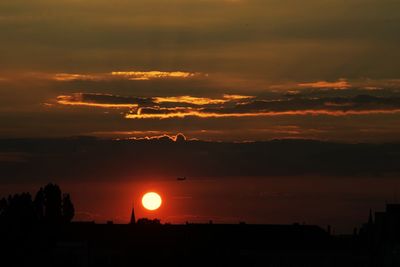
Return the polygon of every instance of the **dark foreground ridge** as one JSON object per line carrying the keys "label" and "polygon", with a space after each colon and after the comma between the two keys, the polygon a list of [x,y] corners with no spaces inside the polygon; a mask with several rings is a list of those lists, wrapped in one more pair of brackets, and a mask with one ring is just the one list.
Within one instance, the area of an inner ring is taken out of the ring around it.
{"label": "dark foreground ridge", "polygon": [[[9,262],[15,263],[19,266],[32,266],[38,264],[42,266],[337,266],[335,265],[320,265],[324,263],[344,262],[350,257],[346,242],[341,242],[317,226],[291,225],[239,225],[199,224],[177,225],[146,224],[127,225],[82,223],[77,222],[53,227],[43,225],[37,226],[23,237],[23,242],[0,248]],[[16,233],[2,232],[2,236],[8,239]]]}
{"label": "dark foreground ridge", "polygon": [[67,267],[128,266],[272,266],[276,267],[297,266],[358,266],[362,267],[400,266],[400,204],[388,204],[385,212],[377,212],[374,217],[371,212],[369,220],[351,235],[345,236],[332,235],[329,229],[325,230],[317,226],[296,224],[288,225],[218,224],[193,224],[187,223],[183,225],[161,224],[159,220],[143,218],[136,220],[133,212],[130,224],[97,224],[93,222],[70,222],[74,214],[74,207],[68,194],[63,195],[59,187],[51,183],[39,190],[33,200],[29,193],[18,194],[0,200],[0,266],[63,266]]}
{"label": "dark foreground ridge", "polygon": [[[350,236],[334,236],[317,226],[296,224],[290,225],[204,224],[171,225],[165,224],[96,224],[92,222],[75,222],[61,225],[39,224],[26,231],[15,231],[16,229],[1,230],[2,241],[1,246],[2,262],[15,266],[399,266],[398,241],[398,232],[381,234],[381,228]],[[375,227],[372,223],[369,227]]]}

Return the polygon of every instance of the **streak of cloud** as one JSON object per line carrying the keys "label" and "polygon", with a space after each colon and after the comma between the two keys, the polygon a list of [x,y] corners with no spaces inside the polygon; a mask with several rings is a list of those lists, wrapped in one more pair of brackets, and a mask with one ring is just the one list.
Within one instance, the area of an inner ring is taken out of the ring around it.
{"label": "streak of cloud", "polygon": [[338,90],[342,89],[347,89],[351,88],[351,84],[345,79],[339,79],[338,81],[334,82],[321,81],[306,83],[301,83],[297,85],[300,87],[312,88],[327,89],[338,89]]}
{"label": "streak of cloud", "polygon": [[286,111],[277,112],[275,111],[266,112],[230,113],[218,113],[204,112],[195,110],[179,111],[170,113],[152,114],[145,114],[142,112],[135,114],[130,113],[125,115],[125,118],[130,119],[161,119],[184,118],[188,117],[211,118],[224,118],[259,117],[284,116],[305,116],[309,115],[316,116],[322,115],[331,116],[363,115],[386,114],[396,114],[400,113],[400,109],[384,110],[380,110],[353,110],[343,111],[339,110],[335,111],[327,110],[308,110]]}
{"label": "streak of cloud", "polygon": [[200,74],[180,71],[165,72],[167,71],[115,71],[110,73],[112,76],[124,78],[130,80],[149,80],[153,79],[172,78],[177,78],[184,79],[188,78],[193,77]]}
{"label": "streak of cloud", "polygon": [[123,108],[130,109],[124,116],[128,119],[164,119],[194,117],[205,118],[229,118],[252,117],[291,116],[307,116],[311,115],[316,116],[320,115],[333,116],[361,115],[384,114],[395,114],[399,113],[400,107],[400,98],[396,97],[377,97],[369,95],[360,95],[353,97],[320,97],[290,96],[283,98],[270,100],[255,96],[225,95],[221,98],[216,98],[185,96],[157,97],[148,98],[127,96],[122,96],[109,94],[81,93],[76,93],[71,95],[61,95],[57,97],[57,103],[62,105],[85,106],[89,106],[103,108]]}
{"label": "streak of cloud", "polygon": [[85,81],[95,81],[93,82],[110,81],[126,80],[135,81],[145,81],[159,79],[187,79],[196,77],[207,76],[207,74],[197,73],[182,71],[161,71],[156,70],[152,71],[115,71],[104,73],[53,73],[39,72],[24,74],[20,74],[25,77],[62,82]]}
{"label": "streak of cloud", "polygon": [[139,103],[144,103],[147,101],[144,99],[134,98],[103,94],[90,94],[76,93],[71,95],[61,95],[57,97],[57,103],[62,105],[81,106],[87,106],[103,108],[133,108],[138,107]]}
{"label": "streak of cloud", "polygon": [[231,101],[235,101],[254,98],[252,97],[254,96],[231,95],[224,94],[222,98],[217,99],[215,98],[197,97],[187,96],[165,97],[155,97],[154,102],[157,103],[185,103],[197,105],[219,104],[223,104],[228,102]]}

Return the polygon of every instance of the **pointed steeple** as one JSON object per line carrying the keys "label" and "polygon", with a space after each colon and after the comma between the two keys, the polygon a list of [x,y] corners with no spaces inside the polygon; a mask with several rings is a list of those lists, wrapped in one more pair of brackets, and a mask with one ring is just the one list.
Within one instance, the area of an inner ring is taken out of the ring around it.
{"label": "pointed steeple", "polygon": [[134,204],[133,202],[131,215],[130,224],[136,224],[135,214],[134,209]]}

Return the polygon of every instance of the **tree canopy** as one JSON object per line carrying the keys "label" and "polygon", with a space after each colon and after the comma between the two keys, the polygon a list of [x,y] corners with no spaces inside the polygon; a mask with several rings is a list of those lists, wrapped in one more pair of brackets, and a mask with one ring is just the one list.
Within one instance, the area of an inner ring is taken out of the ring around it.
{"label": "tree canopy", "polygon": [[60,187],[56,184],[49,183],[44,188],[40,188],[36,194],[33,200],[31,194],[26,192],[18,194],[11,195],[6,198],[0,198],[0,223],[4,223],[16,225],[28,225],[36,223],[61,224],[70,222],[74,216],[75,210],[69,194],[62,194]]}

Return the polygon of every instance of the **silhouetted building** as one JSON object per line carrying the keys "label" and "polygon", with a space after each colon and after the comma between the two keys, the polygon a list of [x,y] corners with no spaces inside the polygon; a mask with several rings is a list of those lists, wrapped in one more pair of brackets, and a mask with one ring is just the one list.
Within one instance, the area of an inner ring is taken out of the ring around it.
{"label": "silhouetted building", "polygon": [[[400,267],[400,204],[387,204],[385,212],[370,213],[367,223],[350,235],[338,236],[330,233],[331,226],[327,231],[317,226],[296,223],[291,225],[217,224],[211,222],[203,224],[193,224],[187,223],[183,225],[161,224],[160,219],[135,218],[134,204],[132,208],[130,224],[114,224],[111,220],[105,224],[97,224],[93,221],[83,222],[69,222],[74,210],[72,203],[65,206],[70,210],[66,213],[59,207],[71,200],[62,201],[59,187],[49,184],[47,193],[53,202],[42,204],[46,191],[41,189],[33,202],[30,195],[25,193],[0,200],[0,266],[55,266],[82,267],[113,266],[227,266],[312,267],[354,266],[359,267]],[[48,220],[38,218],[47,218],[42,211],[47,206],[52,207]],[[59,220],[64,214],[68,215],[65,220]]]}
{"label": "silhouetted building", "polygon": [[85,225],[72,223],[59,234],[54,257],[60,262],[79,262],[79,266],[213,266],[272,266],[276,267],[291,266],[346,266],[345,264],[337,265],[330,264],[336,262],[346,262],[347,255],[342,246],[336,245],[326,231],[316,226],[308,225],[280,225],[202,224],[168,225],[149,223],[138,223],[134,225],[109,225],[103,224]]}
{"label": "silhouetted building", "polygon": [[400,266],[400,204],[387,204],[385,212],[375,212],[375,215],[373,219],[372,212],[370,212],[368,223],[364,224],[360,232],[360,240],[369,256],[369,266]]}

